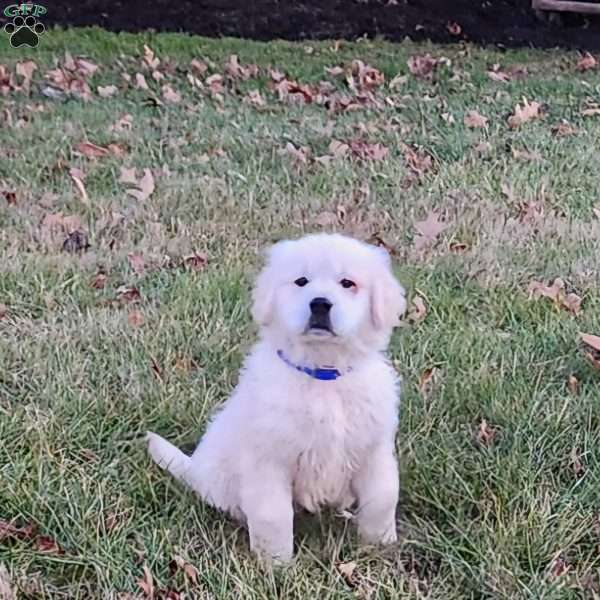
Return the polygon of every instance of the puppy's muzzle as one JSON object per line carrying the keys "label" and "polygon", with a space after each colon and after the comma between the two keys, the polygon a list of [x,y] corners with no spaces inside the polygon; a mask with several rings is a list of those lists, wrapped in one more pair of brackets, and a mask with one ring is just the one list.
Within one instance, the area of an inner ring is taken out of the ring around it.
{"label": "puppy's muzzle", "polygon": [[330,318],[330,312],[333,305],[327,298],[321,297],[316,297],[309,303],[311,313],[308,326],[309,330],[321,330],[333,333]]}

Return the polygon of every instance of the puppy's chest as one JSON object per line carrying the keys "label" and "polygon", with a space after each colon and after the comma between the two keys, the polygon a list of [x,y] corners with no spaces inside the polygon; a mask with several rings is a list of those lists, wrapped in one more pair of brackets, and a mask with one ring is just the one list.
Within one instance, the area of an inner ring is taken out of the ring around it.
{"label": "puppy's chest", "polygon": [[343,390],[328,390],[319,394],[309,395],[300,419],[302,436],[296,463],[294,482],[294,494],[296,501],[309,510],[316,510],[321,504],[344,504],[350,490],[350,481],[354,472],[360,467],[368,447],[376,438],[378,427],[375,411],[368,398],[345,394]]}

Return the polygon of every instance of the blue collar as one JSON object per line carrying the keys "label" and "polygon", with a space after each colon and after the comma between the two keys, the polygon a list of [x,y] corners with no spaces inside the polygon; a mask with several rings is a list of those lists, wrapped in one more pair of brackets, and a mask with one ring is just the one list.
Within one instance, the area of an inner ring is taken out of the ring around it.
{"label": "blue collar", "polygon": [[[289,366],[300,372],[304,373],[315,379],[323,381],[331,381],[337,379],[343,375],[338,369],[331,367],[312,368],[304,366],[297,365],[290,361],[284,354],[282,350],[278,350],[277,355]],[[350,372],[352,370],[350,366],[346,372]]]}

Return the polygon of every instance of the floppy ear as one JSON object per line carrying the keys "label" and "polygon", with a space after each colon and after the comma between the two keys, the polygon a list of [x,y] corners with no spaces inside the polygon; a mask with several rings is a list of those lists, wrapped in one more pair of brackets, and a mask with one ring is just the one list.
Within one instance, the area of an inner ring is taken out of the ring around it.
{"label": "floppy ear", "polygon": [[399,320],[406,308],[405,290],[395,277],[392,270],[389,255],[384,251],[379,251],[380,255],[379,259],[380,265],[374,274],[372,282],[370,303],[371,301],[371,316],[373,324],[376,329],[390,329],[395,327],[399,324]]}
{"label": "floppy ear", "polygon": [[273,267],[274,260],[280,253],[285,242],[283,241],[275,244],[268,249],[266,253],[266,263],[262,270],[257,278],[252,294],[253,305],[251,311],[254,319],[256,323],[262,326],[268,325],[271,321],[273,317],[274,308],[276,279]]}

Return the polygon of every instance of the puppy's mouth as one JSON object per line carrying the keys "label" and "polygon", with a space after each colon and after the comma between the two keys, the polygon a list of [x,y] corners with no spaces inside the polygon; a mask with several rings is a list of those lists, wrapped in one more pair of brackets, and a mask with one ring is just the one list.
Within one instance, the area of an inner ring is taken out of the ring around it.
{"label": "puppy's mouth", "polygon": [[313,336],[321,337],[334,336],[336,335],[329,319],[316,318],[312,315],[305,330],[305,334]]}

